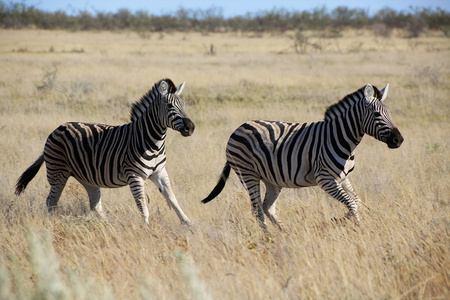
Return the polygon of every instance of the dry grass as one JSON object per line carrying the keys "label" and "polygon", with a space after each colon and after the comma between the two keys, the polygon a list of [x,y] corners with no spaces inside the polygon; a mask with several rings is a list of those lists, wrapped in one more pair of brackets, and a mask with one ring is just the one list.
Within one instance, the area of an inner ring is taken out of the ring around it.
{"label": "dry grass", "polygon": [[[0,35],[0,167],[0,299],[131,299],[142,298],[165,299],[404,299],[449,299],[449,220],[450,174],[449,150],[450,81],[449,62],[450,40],[431,34],[416,40],[397,38],[381,40],[366,32],[348,32],[340,39],[319,39],[312,32],[309,41],[322,44],[322,50],[310,48],[305,54],[277,54],[294,43],[288,36],[270,36],[251,38],[229,35],[166,34],[143,39],[132,33],[75,33],[51,31],[2,31]],[[269,225],[269,232],[262,232],[251,215],[248,196],[234,174],[218,199],[205,206],[199,202],[213,187],[225,161],[225,145],[230,134],[239,124],[250,119],[271,119],[308,122],[322,119],[325,108],[368,82],[380,87],[390,82],[388,102],[394,119],[406,140],[400,149],[393,150],[367,136],[357,151],[357,167],[351,179],[365,205],[361,211],[361,227],[350,224],[336,226],[328,220],[345,213],[344,207],[317,188],[283,190],[278,203],[279,216],[288,227],[284,233]],[[128,189],[102,190],[108,221],[101,221],[89,213],[87,195],[79,184],[71,180],[63,193],[60,212],[54,216],[47,215],[44,201],[49,190],[43,167],[21,198],[13,195],[15,180],[41,154],[47,135],[64,121],[83,121],[122,124],[128,119],[130,105],[157,81],[166,76],[178,83],[187,80],[185,92],[188,113],[197,126],[195,134],[188,139],[170,131],[168,139],[168,171],[181,206],[195,224],[192,228],[183,227],[150,182],[146,187],[151,203],[151,226],[145,227]],[[204,54],[212,43],[217,51],[215,56]]]}

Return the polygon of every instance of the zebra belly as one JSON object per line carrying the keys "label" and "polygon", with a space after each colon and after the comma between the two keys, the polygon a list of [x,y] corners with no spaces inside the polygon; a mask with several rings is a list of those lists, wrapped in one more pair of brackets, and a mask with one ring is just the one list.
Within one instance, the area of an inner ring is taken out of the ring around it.
{"label": "zebra belly", "polygon": [[128,185],[128,183],[123,181],[114,181],[114,183],[111,182],[107,184],[97,181],[93,181],[82,179],[75,175],[72,175],[74,178],[82,184],[86,184],[86,185],[98,187],[103,188],[119,188]]}
{"label": "zebra belly", "polygon": [[304,162],[306,163],[302,163],[290,166],[286,163],[281,165],[278,164],[273,168],[278,170],[269,176],[261,174],[262,180],[269,182],[274,185],[285,188],[296,188],[313,186],[317,185],[314,174],[314,171],[312,167],[309,167],[309,163]]}

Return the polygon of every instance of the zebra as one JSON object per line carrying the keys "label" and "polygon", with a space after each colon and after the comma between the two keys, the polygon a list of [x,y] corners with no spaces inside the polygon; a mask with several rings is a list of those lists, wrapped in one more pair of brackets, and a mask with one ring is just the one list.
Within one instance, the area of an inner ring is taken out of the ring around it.
{"label": "zebra", "polygon": [[100,217],[105,218],[102,208],[100,188],[116,188],[129,185],[133,196],[146,224],[149,224],[149,213],[145,197],[144,184],[147,177],[153,182],[164,196],[169,206],[174,209],[182,224],[192,224],[180,207],[171,188],[168,174],[165,167],[166,163],[166,153],[165,140],[168,127],[180,132],[182,136],[191,136],[196,126],[188,117],[185,111],[185,101],[179,97],[186,83],[184,82],[177,89],[171,79],[162,79],[136,102],[132,104],[130,116],[131,122],[118,126],[93,123],[69,122],[61,125],[49,135],[45,144],[44,151],[39,157],[19,178],[16,185],[15,194],[20,195],[39,170],[43,162],[46,161],[47,179],[50,185],[50,190],[46,203],[49,212],[54,211],[68,178],[72,176],[83,185],[88,194],[91,211],[97,212]]}
{"label": "zebra", "polygon": [[[266,227],[264,214],[281,230],[284,226],[276,214],[275,203],[282,188],[298,188],[318,185],[330,195],[345,205],[349,210],[344,219],[353,218],[359,225],[360,219],[357,211],[361,203],[348,178],[355,165],[355,149],[365,134],[369,135],[387,144],[388,148],[398,148],[404,140],[400,132],[391,119],[390,111],[384,103],[388,93],[389,83],[380,92],[375,86],[367,85],[327,108],[323,121],[312,123],[290,123],[286,122],[257,120],[244,123],[233,132],[226,146],[226,163],[216,186],[202,202],[206,203],[217,197],[224,187],[232,168],[248,191],[252,205],[252,211],[262,227]],[[262,203],[260,192],[260,180],[266,185],[266,194]]]}

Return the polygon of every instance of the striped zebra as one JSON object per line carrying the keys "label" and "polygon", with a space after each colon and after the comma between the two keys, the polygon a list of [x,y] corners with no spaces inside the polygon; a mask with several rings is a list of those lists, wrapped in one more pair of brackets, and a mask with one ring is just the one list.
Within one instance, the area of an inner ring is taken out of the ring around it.
{"label": "striped zebra", "polygon": [[[224,187],[232,168],[246,187],[251,198],[252,210],[263,227],[265,227],[265,215],[282,230],[283,225],[277,216],[275,209],[275,203],[282,188],[298,188],[318,185],[330,195],[347,206],[349,211],[344,218],[353,217],[359,224],[358,208],[361,202],[351,185],[348,176],[353,170],[355,165],[354,156],[355,149],[366,133],[387,144],[388,148],[399,148],[404,139],[392,121],[389,108],[383,103],[387,96],[389,84],[381,91],[369,84],[326,109],[324,121],[313,123],[292,123],[277,121],[251,121],[243,124],[233,132],[228,142],[226,150],[226,163],[216,187],[202,202],[207,203],[216,197]],[[260,181],[263,181],[266,187],[264,202],[261,201],[260,190]]]}
{"label": "striped zebra", "polygon": [[137,102],[132,105],[131,112],[131,122],[120,126],[115,126],[93,123],[70,122],[61,125],[49,135],[44,148],[43,154],[22,174],[17,183],[15,194],[20,195],[36,174],[44,161],[46,162],[47,178],[51,187],[46,202],[49,212],[53,211],[57,204],[68,178],[72,176],[83,185],[89,196],[90,208],[104,218],[102,209],[100,188],[116,188],[129,185],[135,201],[147,224],[149,216],[144,189],[145,179],[150,178],[167,200],[169,207],[173,208],[184,225],[192,223],[180,207],[172,191],[166,167],[166,155],[165,140],[168,127],[178,131],[184,136],[192,135],[195,127],[194,123],[188,118],[185,109],[185,102],[179,97],[186,83],[181,84],[178,89],[170,79],[163,79],[157,83]]}

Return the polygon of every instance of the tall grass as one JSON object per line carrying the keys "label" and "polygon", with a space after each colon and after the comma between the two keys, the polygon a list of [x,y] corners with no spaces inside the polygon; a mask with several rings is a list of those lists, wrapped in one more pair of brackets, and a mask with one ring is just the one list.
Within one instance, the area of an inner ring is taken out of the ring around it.
{"label": "tall grass", "polygon": [[[371,33],[348,31],[338,39],[319,41],[325,45],[321,51],[307,49],[306,53],[281,52],[293,43],[288,36],[248,38],[231,35],[169,34],[160,39],[143,40],[136,35],[93,32],[71,33],[59,31],[4,31],[0,32],[0,152],[0,299],[296,299],[300,298],[445,299],[449,298],[449,205],[450,191],[449,134],[449,40],[432,34],[418,39],[418,45],[412,49],[406,40],[394,37],[381,44]],[[370,137],[365,137],[356,152],[356,169],[350,178],[363,202],[360,227],[350,223],[339,226],[329,221],[345,214],[345,208],[317,187],[283,191],[277,205],[280,217],[288,228],[282,232],[270,225],[267,232],[262,232],[251,214],[249,196],[233,174],[219,198],[204,206],[199,201],[211,191],[225,162],[225,145],[232,131],[248,119],[268,119],[304,122],[321,120],[326,107],[369,82],[379,88],[390,82],[390,92],[386,103],[390,106],[393,119],[405,138],[403,146],[394,151]],[[175,193],[183,209],[195,224],[189,228],[180,225],[177,217],[150,182],[146,186],[150,204],[150,227],[144,225],[128,188],[101,190],[108,221],[103,221],[90,213],[86,192],[75,180],[69,180],[60,202],[61,209],[53,216],[47,214],[44,201],[49,190],[43,167],[20,198],[13,195],[16,179],[42,152],[46,137],[60,124],[69,120],[121,124],[129,120],[129,105],[141,97],[158,79],[170,77],[175,83],[188,82],[183,96],[187,103],[187,112],[197,126],[193,137],[185,138],[170,130],[167,141],[168,170]],[[215,44],[216,56],[204,55],[204,45]],[[312,32],[308,41],[319,42]],[[362,44],[355,53],[354,43]],[[85,52],[70,52],[81,47]]]}

